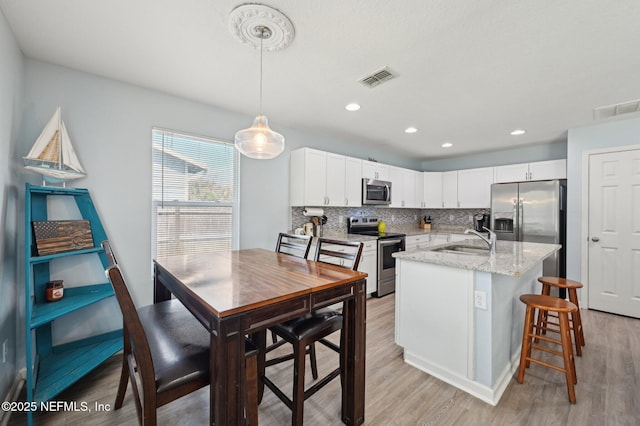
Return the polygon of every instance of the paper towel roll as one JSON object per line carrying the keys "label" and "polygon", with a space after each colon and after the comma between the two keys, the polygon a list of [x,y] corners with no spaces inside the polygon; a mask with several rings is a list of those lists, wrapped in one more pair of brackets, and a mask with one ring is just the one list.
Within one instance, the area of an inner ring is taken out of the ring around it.
{"label": "paper towel roll", "polygon": [[322,208],[305,208],[303,211],[303,215],[306,216],[320,216],[324,215],[324,212]]}

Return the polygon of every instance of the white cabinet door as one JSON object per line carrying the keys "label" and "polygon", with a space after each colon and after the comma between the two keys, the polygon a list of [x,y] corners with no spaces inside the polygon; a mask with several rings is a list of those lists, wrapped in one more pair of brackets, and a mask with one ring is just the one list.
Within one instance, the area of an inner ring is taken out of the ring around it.
{"label": "white cabinet door", "polygon": [[326,202],[326,152],[305,148],[291,152],[290,196],[291,204],[295,206],[323,206]]}
{"label": "white cabinet door", "polygon": [[442,172],[423,172],[424,184],[424,195],[425,207],[430,208],[443,208],[442,193],[443,186],[442,181]]}
{"label": "white cabinet door", "polygon": [[467,169],[458,171],[458,207],[463,208],[490,208],[491,200],[491,184],[493,184],[494,174],[493,168],[489,168]]}
{"label": "white cabinet door", "polygon": [[366,288],[367,295],[376,291],[377,281],[377,241],[366,241],[364,245],[363,251],[358,269],[360,272],[364,272],[368,274]]}
{"label": "white cabinet door", "polygon": [[406,251],[417,250],[423,249],[429,246],[430,242],[431,234],[420,234],[418,235],[407,236],[405,240],[405,247]]}
{"label": "white cabinet door", "polygon": [[537,180],[566,179],[566,159],[554,160],[499,166],[494,168],[494,179],[495,183],[513,182]]}
{"label": "white cabinet door", "polygon": [[357,207],[361,206],[362,184],[362,160],[350,157],[345,157],[345,206],[353,207]]}
{"label": "white cabinet door", "polygon": [[403,169],[403,200],[402,207],[411,208],[417,208],[421,206],[417,205],[415,194],[416,190],[416,171],[411,170],[407,169]]}
{"label": "white cabinet door", "polygon": [[555,160],[529,163],[529,180],[539,180],[562,179],[566,179],[566,159],[559,160]]}
{"label": "white cabinet door", "polygon": [[449,239],[449,236],[445,234],[441,234],[435,235],[437,234],[432,234],[429,241],[429,245],[433,246],[447,243]]}
{"label": "white cabinet door", "polygon": [[494,167],[494,183],[514,182],[523,181],[527,180],[529,171],[528,167],[528,163],[524,163],[520,164],[514,164],[510,165],[498,166]]}
{"label": "white cabinet door", "polygon": [[414,207],[421,208],[425,208],[426,206],[425,202],[424,181],[424,174],[421,172],[414,172],[414,185],[415,183],[414,198],[415,198]]}
{"label": "white cabinet door", "polygon": [[363,160],[362,163],[362,177],[372,179],[389,181],[389,170],[390,166],[374,162]]}
{"label": "white cabinet door", "polygon": [[326,170],[325,174],[326,178],[325,183],[326,181],[326,205],[331,206],[344,206],[346,197],[345,194],[345,157],[341,155],[330,153],[326,153]]}
{"label": "white cabinet door", "polygon": [[442,192],[443,208],[458,208],[458,171],[450,171],[448,172],[442,172]]}
{"label": "white cabinet door", "polygon": [[389,166],[389,178],[392,184],[391,195],[391,203],[388,207],[402,207],[404,200],[404,169],[397,167]]}

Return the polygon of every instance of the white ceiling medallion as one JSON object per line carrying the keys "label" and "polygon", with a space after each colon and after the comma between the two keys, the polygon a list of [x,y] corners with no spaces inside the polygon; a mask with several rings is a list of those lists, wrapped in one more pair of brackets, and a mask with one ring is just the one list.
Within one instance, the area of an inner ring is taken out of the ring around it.
{"label": "white ceiling medallion", "polygon": [[[260,49],[262,44],[262,49],[266,51],[276,51],[284,49],[290,44],[294,37],[295,33],[293,25],[289,19],[279,11],[268,6],[259,4],[245,4],[237,7],[230,13],[228,23],[230,32],[242,43],[255,49]],[[261,31],[256,29],[266,27],[271,31],[271,35],[267,38],[262,38]]]}

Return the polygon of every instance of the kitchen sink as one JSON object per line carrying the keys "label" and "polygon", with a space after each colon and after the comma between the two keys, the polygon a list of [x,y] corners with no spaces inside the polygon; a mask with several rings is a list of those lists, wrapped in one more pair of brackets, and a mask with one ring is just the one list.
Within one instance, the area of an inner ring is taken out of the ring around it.
{"label": "kitchen sink", "polygon": [[450,245],[433,249],[432,251],[444,253],[457,254],[467,255],[484,256],[488,256],[490,253],[489,248],[480,247],[476,246],[460,245]]}

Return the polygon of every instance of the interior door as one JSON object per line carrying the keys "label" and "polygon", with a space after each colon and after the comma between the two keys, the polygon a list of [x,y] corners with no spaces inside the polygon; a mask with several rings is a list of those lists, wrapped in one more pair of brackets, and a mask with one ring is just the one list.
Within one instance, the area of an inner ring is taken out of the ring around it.
{"label": "interior door", "polygon": [[640,149],[591,155],[589,161],[589,203],[588,280],[589,307],[607,312],[640,318]]}

